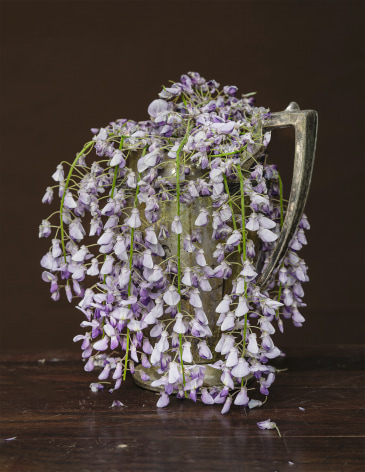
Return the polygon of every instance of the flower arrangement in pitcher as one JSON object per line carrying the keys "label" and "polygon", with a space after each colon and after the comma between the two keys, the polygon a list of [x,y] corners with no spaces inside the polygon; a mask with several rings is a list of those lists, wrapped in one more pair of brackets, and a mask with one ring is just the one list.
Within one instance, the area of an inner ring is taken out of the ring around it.
{"label": "flower arrangement in pitcher", "polygon": [[[58,300],[63,290],[69,302],[74,302],[85,317],[80,326],[86,331],[73,339],[80,342],[86,371],[97,370],[98,382],[90,384],[93,390],[103,389],[108,384],[111,391],[119,388],[128,371],[138,375],[152,387],[160,389],[159,408],[167,405],[171,394],[196,401],[198,394],[204,404],[222,404],[222,413],[228,412],[232,403],[252,408],[262,405],[275,378],[275,369],[269,362],[282,354],[271,338],[276,329],[283,332],[283,319],[291,319],[296,327],[305,321],[298,309],[304,305],[302,283],[308,280],[306,263],[297,254],[306,241],[304,230],[310,227],[304,215],[284,257],[264,288],[257,284],[259,273],[265,269],[283,224],[286,202],[283,198],[281,180],[276,166],[269,164],[266,149],[271,137],[264,125],[270,117],[269,109],[254,107],[253,93],[237,97],[237,86],[226,86],[221,89],[215,80],[207,81],[197,73],[191,72],[164,89],[148,108],[150,120],[137,122],[121,118],[100,129],[92,129],[93,136],[71,163],[60,163],[52,177],[56,184],[47,188],[42,202],[51,204],[55,192],[60,200],[58,209],[40,224],[39,237],[52,237],[51,245],[41,261],[43,280],[50,283],[51,298]],[[208,365],[218,373],[218,382],[206,385],[205,378]],[[206,302],[208,298],[215,307],[208,312]],[[152,370],[157,376],[151,381]]]}

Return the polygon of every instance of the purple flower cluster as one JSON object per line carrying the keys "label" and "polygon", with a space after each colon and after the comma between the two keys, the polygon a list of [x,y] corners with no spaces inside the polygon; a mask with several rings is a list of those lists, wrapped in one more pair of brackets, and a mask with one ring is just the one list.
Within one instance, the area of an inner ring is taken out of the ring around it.
{"label": "purple flower cluster", "polygon": [[[222,413],[228,412],[232,404],[251,407],[261,405],[261,400],[249,399],[247,385],[250,378],[256,379],[260,393],[266,397],[275,378],[275,369],[268,362],[282,353],[272,340],[276,325],[283,332],[283,319],[290,318],[297,327],[305,321],[298,309],[304,305],[302,283],[308,280],[307,267],[297,253],[306,242],[304,231],[310,227],[304,215],[286,256],[265,287],[258,286],[256,280],[268,261],[278,238],[285,204],[281,195],[277,168],[267,162],[266,148],[270,140],[270,133],[263,133],[263,125],[270,116],[269,109],[255,107],[251,94],[238,98],[236,86],[226,86],[221,90],[215,80],[207,81],[197,73],[191,72],[169,87],[165,87],[148,108],[150,120],[138,122],[121,118],[100,129],[92,129],[93,137],[66,170],[60,163],[52,177],[56,185],[47,189],[42,201],[51,204],[56,190],[60,199],[60,208],[40,224],[39,237],[53,237],[49,250],[42,258],[43,280],[50,283],[51,297],[57,301],[63,288],[70,303],[74,301],[85,317],[80,326],[86,331],[73,339],[80,342],[86,371],[101,367],[97,383],[91,384],[94,391],[101,389],[105,383],[112,383],[112,389],[118,389],[128,370],[134,373],[136,364],[142,364],[141,379],[149,382],[149,368],[154,368],[161,377],[150,384],[162,391],[157,406],[167,406],[171,394],[196,400],[199,393],[204,404],[222,403]],[[216,324],[220,333],[213,348],[208,343],[216,327],[209,324],[203,294],[211,291],[215,279],[224,280],[229,288],[216,302]],[[194,358],[194,345],[202,362],[212,361],[211,366],[220,371],[220,383],[207,387],[204,382],[207,365]],[[205,202],[190,226],[184,226],[183,214],[198,200]],[[213,263],[209,263],[202,234],[207,228],[214,243]],[[171,219],[161,218],[161,210],[169,208]],[[193,263],[187,265],[182,254],[191,254]],[[98,158],[90,163],[88,156],[93,150]],[[169,246],[178,249],[171,254],[166,252]]]}

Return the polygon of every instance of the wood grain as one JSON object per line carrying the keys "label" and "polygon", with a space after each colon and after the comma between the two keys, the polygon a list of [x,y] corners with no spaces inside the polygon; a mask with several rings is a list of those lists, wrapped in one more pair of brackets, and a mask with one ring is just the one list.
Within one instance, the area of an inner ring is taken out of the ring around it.
{"label": "wood grain", "polygon": [[[364,374],[364,350],[362,346],[333,346],[320,348],[292,349],[285,358],[277,363],[278,367],[289,369],[278,374],[267,403],[260,409],[249,410],[235,406],[228,415],[220,415],[220,406],[208,406],[174,398],[165,409],[156,408],[157,394],[138,388],[130,378],[120,390],[111,394],[107,392],[91,393],[89,383],[95,381],[95,375],[83,372],[82,362],[67,352],[20,353],[4,355],[0,361],[1,390],[0,395],[1,414],[0,431],[0,470],[17,472],[70,471],[175,471],[246,471],[363,472],[365,463]],[[278,424],[283,438],[274,431],[258,430],[256,423],[269,418]],[[126,406],[119,408],[110,408],[114,399],[120,399]],[[18,438],[12,441],[3,440],[14,436]]]}

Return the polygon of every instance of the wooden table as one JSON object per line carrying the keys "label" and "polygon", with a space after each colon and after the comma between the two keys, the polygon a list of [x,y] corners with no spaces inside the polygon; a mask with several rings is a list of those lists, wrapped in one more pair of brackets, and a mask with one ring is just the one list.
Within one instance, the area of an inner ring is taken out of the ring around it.
{"label": "wooden table", "polygon": [[[1,392],[0,470],[18,472],[64,471],[68,472],[161,471],[248,471],[363,472],[365,468],[364,451],[365,442],[364,399],[364,350],[362,346],[327,346],[323,347],[287,350],[287,357],[277,363],[278,367],[289,369],[278,374],[267,402],[261,409],[249,410],[235,406],[228,415],[220,415],[220,405],[207,406],[189,401],[172,398],[169,406],[161,410],[156,407],[157,397],[154,393],[141,389],[129,379],[121,389],[111,394],[107,392],[92,393],[88,388],[90,383],[95,381],[95,374],[84,372],[81,361],[72,354],[65,352],[43,352],[31,354],[6,354],[0,358]],[[255,423],[269,418],[276,422],[282,434],[281,439],[275,430],[260,430]],[[114,399],[120,399],[126,407],[110,408]],[[8,441],[3,440],[15,436],[16,440]]]}

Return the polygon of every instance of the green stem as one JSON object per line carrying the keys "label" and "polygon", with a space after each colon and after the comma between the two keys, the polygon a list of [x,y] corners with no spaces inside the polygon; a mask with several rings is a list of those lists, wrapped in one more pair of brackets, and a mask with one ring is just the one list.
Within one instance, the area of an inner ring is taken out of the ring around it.
{"label": "green stem", "polygon": [[[237,166],[238,177],[240,181],[241,201],[242,228],[242,249],[243,251],[242,258],[243,264],[246,260],[246,240],[245,217],[245,210],[244,191],[242,171],[240,166]],[[244,323],[243,342],[242,357],[244,357],[246,349],[246,341],[247,327],[248,317],[247,312],[244,316]],[[242,378],[241,385],[242,387],[244,382],[244,378]],[[245,283],[245,297],[246,295],[246,281]]]}
{"label": "green stem", "polygon": [[[228,196],[228,202],[232,212],[232,219],[234,230],[238,229],[237,228],[236,221],[234,215],[233,205],[231,199],[231,197],[228,184],[227,179],[225,174],[223,174],[224,183],[226,192]],[[238,249],[239,253],[241,253],[241,249],[240,245],[238,245]]]}
{"label": "green stem", "polygon": [[[188,137],[190,129],[190,121],[187,126],[186,132],[184,137],[177,151],[176,156],[176,185],[177,207],[177,215],[180,219],[180,154],[185,143]],[[178,292],[181,298],[181,262],[180,258],[181,254],[181,236],[179,233],[177,236],[177,254],[178,276]],[[180,360],[182,369],[183,383],[185,388],[185,380],[184,365],[182,357],[182,335],[180,332],[179,336],[179,340]],[[178,304],[178,309],[181,313],[181,299]],[[185,392],[185,396],[187,397],[187,392]]]}
{"label": "green stem", "polygon": [[236,151],[233,151],[225,153],[217,154],[212,154],[208,156],[214,158],[228,156],[241,153],[241,152],[245,150],[247,146],[247,144],[240,149]]}
{"label": "green stem", "polygon": [[61,242],[65,263],[66,261],[66,252],[64,238],[63,215],[64,201],[65,197],[73,171],[78,161],[82,155],[92,147],[93,147],[94,143],[95,142],[91,141],[86,144],[82,150],[76,157],[71,166],[67,177],[65,186],[63,192],[60,208],[60,220],[61,238]]}
{"label": "green stem", "polygon": [[[130,273],[128,287],[128,299],[131,295],[132,275],[132,267],[134,247],[134,238],[135,228],[132,228],[131,235],[130,251],[129,266]],[[126,349],[125,366],[123,374],[123,382],[126,378],[127,369],[128,363],[129,353],[130,335],[130,331],[127,327],[127,344]],[[139,186],[137,184],[134,202],[134,208],[136,208],[138,203]],[[142,158],[147,150],[147,146],[143,149]],[[129,305],[130,310],[131,305]]]}
{"label": "green stem", "polygon": [[244,193],[243,178],[240,166],[237,166],[237,168],[238,176],[240,181],[241,201],[241,205],[242,225],[242,242],[243,258],[243,262],[245,262],[246,258],[246,240],[245,219],[245,208]]}
{"label": "green stem", "polygon": [[[111,191],[110,196],[110,198],[113,198],[115,189],[116,183],[117,178],[119,169],[119,165],[116,165],[114,169],[114,173]],[[121,140],[119,149],[121,149],[123,145],[124,137],[122,137]],[[106,275],[104,275],[103,282],[104,280],[104,285],[106,281]],[[104,261],[106,260],[106,256],[105,254]]]}

